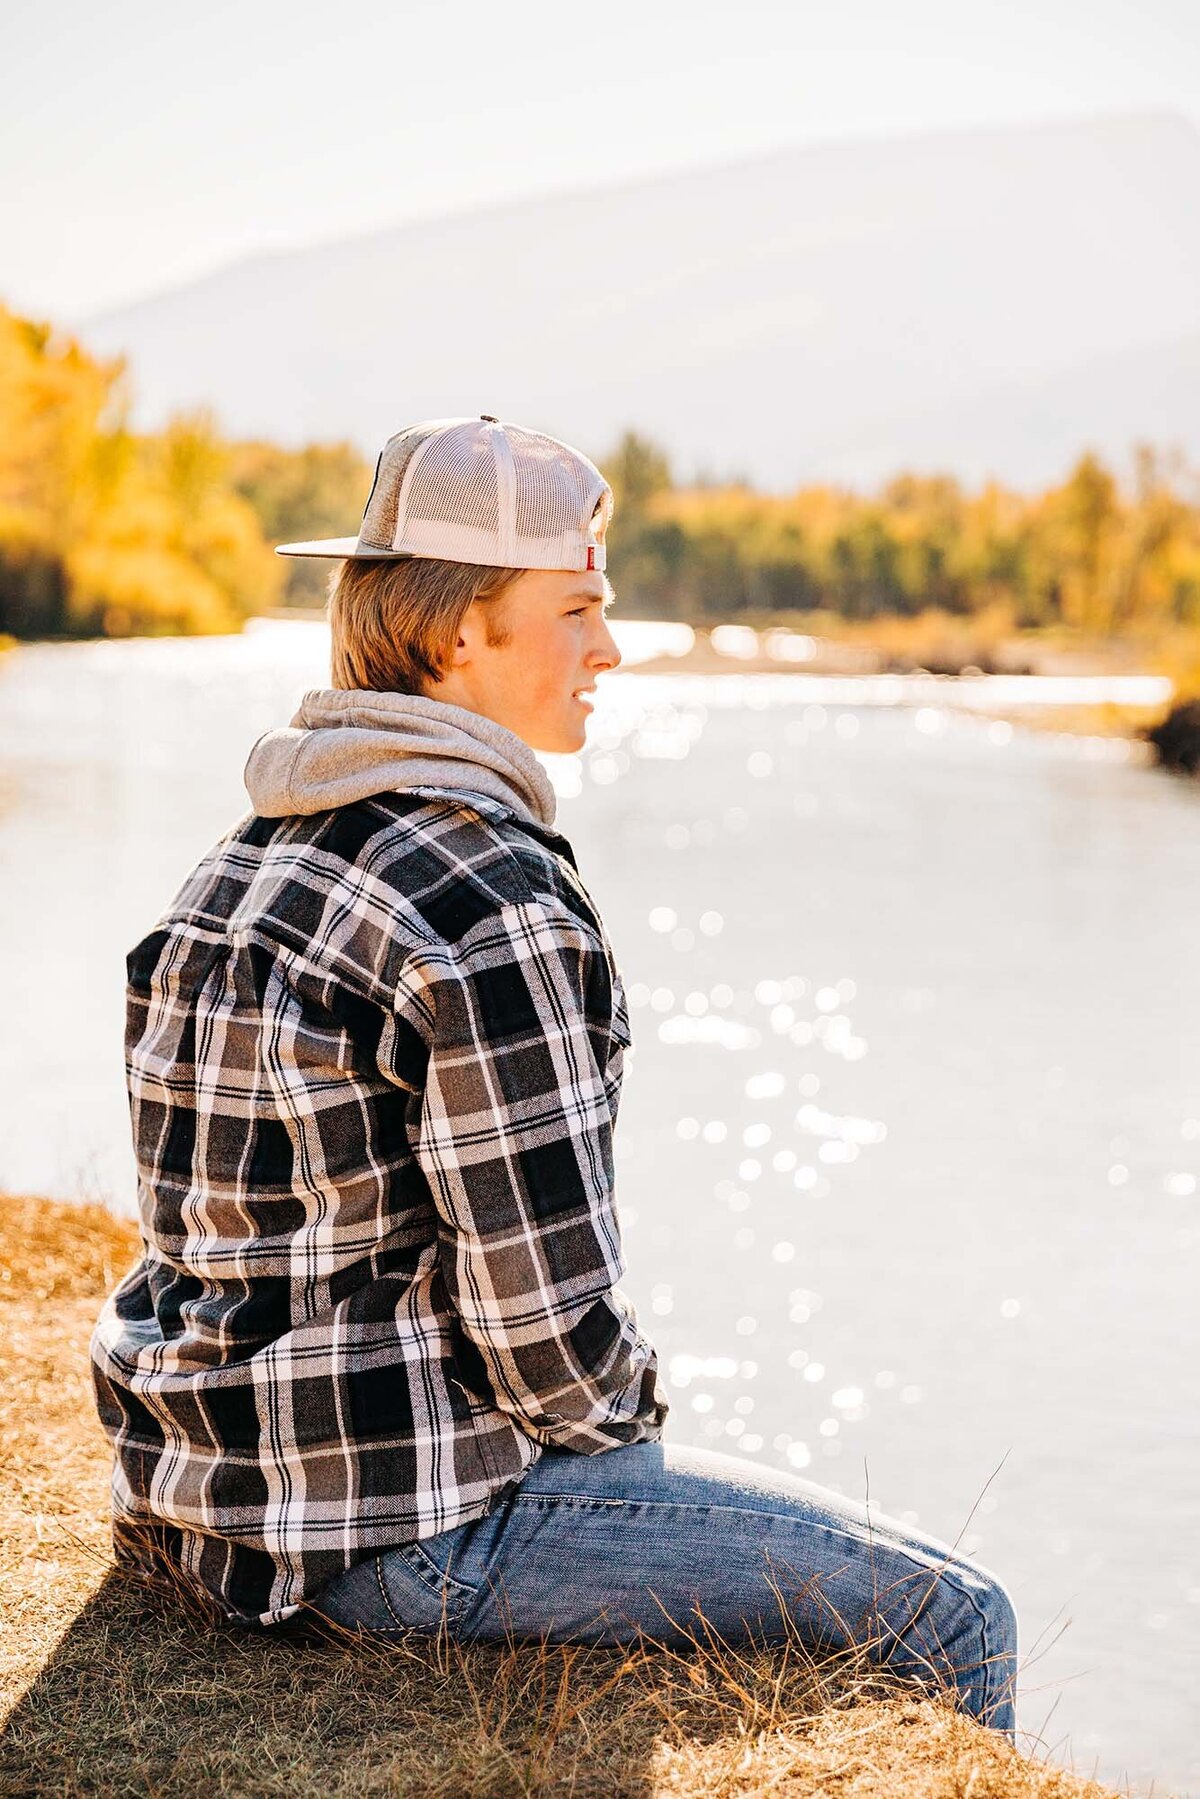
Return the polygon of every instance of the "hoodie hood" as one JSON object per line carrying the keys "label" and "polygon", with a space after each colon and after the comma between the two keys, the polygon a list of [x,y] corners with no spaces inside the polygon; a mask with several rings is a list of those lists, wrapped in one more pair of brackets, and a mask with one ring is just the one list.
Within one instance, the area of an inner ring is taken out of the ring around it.
{"label": "hoodie hood", "polygon": [[328,689],[307,692],[289,727],[273,729],[256,741],[245,766],[245,783],[255,812],[264,818],[308,814],[353,803],[380,793],[441,791],[490,799],[526,820],[553,828],[557,799],[546,771],[524,739],[491,718],[437,699],[410,694]]}

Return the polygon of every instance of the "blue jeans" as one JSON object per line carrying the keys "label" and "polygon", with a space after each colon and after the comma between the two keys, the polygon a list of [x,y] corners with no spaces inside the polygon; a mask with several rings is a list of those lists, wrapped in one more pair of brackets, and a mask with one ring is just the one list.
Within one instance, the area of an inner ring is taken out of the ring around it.
{"label": "blue jeans", "polygon": [[318,1594],[314,1609],[347,1628],[382,1633],[447,1630],[458,1641],[497,1639],[621,1644],[643,1636],[682,1647],[695,1629],[695,1606],[726,1642],[779,1642],[791,1631],[816,1649],[868,1644],[873,1657],[927,1687],[954,1684],[966,1711],[1011,1737],[1015,1734],[1016,1617],[1009,1597],[994,1576],[940,1542],[790,1473],[762,1469],[744,1459],[659,1441],[586,1456],[549,1449],[487,1516],[355,1565]]}

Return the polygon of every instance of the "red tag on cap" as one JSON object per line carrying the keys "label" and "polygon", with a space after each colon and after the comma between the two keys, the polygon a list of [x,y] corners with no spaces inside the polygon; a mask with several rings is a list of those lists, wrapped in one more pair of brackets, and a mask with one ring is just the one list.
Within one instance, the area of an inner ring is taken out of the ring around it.
{"label": "red tag on cap", "polygon": [[590,571],[595,569],[595,546],[589,545],[587,551],[587,559],[586,568]]}

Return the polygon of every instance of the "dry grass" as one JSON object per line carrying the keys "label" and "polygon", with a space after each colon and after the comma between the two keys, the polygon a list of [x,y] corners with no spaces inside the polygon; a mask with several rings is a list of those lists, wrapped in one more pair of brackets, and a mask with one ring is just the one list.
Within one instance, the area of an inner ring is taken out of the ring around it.
{"label": "dry grass", "polygon": [[0,1653],[7,1721],[0,1747],[0,1794],[282,1797],[305,1799],[388,1793],[422,1799],[618,1799],[723,1799],[826,1794],[832,1799],[1102,1799],[1109,1789],[1024,1757],[941,1701],[919,1698],[847,1659],[814,1665],[799,1646],[743,1654],[703,1641],[683,1656],[649,1646],[636,1650],[471,1648],[414,1639],[387,1648],[297,1626],[264,1633],[204,1624],[171,1593],[117,1572],[110,1561],[106,1510],[107,1452],[92,1413],[85,1343],[100,1297],[135,1252],[135,1233],[100,1210],[0,1198],[0,1401],[4,1423],[0,1579],[5,1617]]}

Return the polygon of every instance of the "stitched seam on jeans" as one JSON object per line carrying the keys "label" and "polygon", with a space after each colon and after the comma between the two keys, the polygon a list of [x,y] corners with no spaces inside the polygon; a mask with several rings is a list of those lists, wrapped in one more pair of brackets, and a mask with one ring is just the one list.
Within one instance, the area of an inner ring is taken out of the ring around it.
{"label": "stitched seam on jeans", "polygon": [[[655,1500],[628,1495],[616,1502],[622,1506],[641,1506],[654,1509],[683,1511],[695,1515],[732,1515],[740,1519],[750,1519],[818,1530],[831,1537],[858,1544],[868,1541],[837,1524],[808,1519],[800,1515],[761,1510],[757,1508],[692,1502],[684,1500]],[[909,1550],[900,1545],[884,1544],[877,1536],[872,1540],[875,1548],[906,1557],[917,1571],[948,1580],[963,1597],[971,1598],[968,1591],[946,1573],[947,1563],[944,1556],[932,1567],[922,1567]],[[530,1493],[519,1491],[515,1503],[525,1505],[564,1501],[594,1504],[608,1504],[613,1502],[593,1496],[572,1494]]]}
{"label": "stitched seam on jeans", "polygon": [[[516,1504],[568,1501],[597,1504],[637,1505],[665,1510],[679,1510],[694,1514],[730,1514],[739,1518],[749,1518],[773,1521],[791,1525],[809,1523],[805,1518],[793,1514],[764,1511],[757,1508],[715,1505],[705,1502],[696,1503],[684,1500],[656,1500],[630,1495],[615,1500],[592,1495],[565,1493],[526,1493],[522,1491],[517,1494]],[[815,1523],[813,1527],[827,1530],[832,1534],[843,1535],[848,1534],[830,1525]]]}
{"label": "stitched seam on jeans", "polygon": [[974,1596],[968,1589],[958,1586],[958,1582],[950,1582],[967,1599],[978,1616],[982,1654],[980,1670],[983,1680],[980,1712],[985,1717],[994,1709],[992,1688],[1002,1677],[989,1652],[990,1647],[986,1614]]}
{"label": "stitched seam on jeans", "polygon": [[[991,1656],[986,1613],[970,1589],[951,1573],[944,1562],[934,1575],[935,1582],[942,1581],[962,1599],[966,1600],[978,1618],[982,1654],[978,1668],[984,1681],[981,1696],[980,1715],[985,1718],[994,1708],[994,1699],[1001,1696],[992,1691],[1002,1677]],[[1006,1683],[1008,1700],[1014,1698],[1010,1675],[1003,1677]],[[969,1668],[964,1672],[971,1673]]]}
{"label": "stitched seam on jeans", "polygon": [[604,1497],[582,1494],[534,1494],[518,1495],[516,1503],[523,1504],[566,1503],[618,1509],[632,1503],[642,1503],[635,1501],[613,1497]]}
{"label": "stitched seam on jeans", "polygon": [[398,1616],[391,1602],[383,1577],[382,1558],[376,1557],[376,1563],[377,1581],[386,1610],[397,1628],[403,1631],[406,1627],[403,1622]]}
{"label": "stitched seam on jeans", "polygon": [[791,1526],[803,1525],[823,1531],[832,1536],[859,1541],[847,1531],[838,1527],[792,1514],[770,1512],[748,1507],[724,1506],[676,1500],[653,1500],[630,1495],[617,1500],[588,1495],[520,1492],[515,1500],[518,1505],[567,1502],[599,1505],[638,1506],[663,1510],[679,1510],[698,1516],[707,1514],[730,1515],[740,1518],[775,1522]]}
{"label": "stitched seam on jeans", "polygon": [[417,1541],[399,1546],[396,1552],[419,1581],[440,1600],[444,1595],[449,1603],[467,1604],[476,1597],[477,1591],[448,1572],[443,1572]]}

